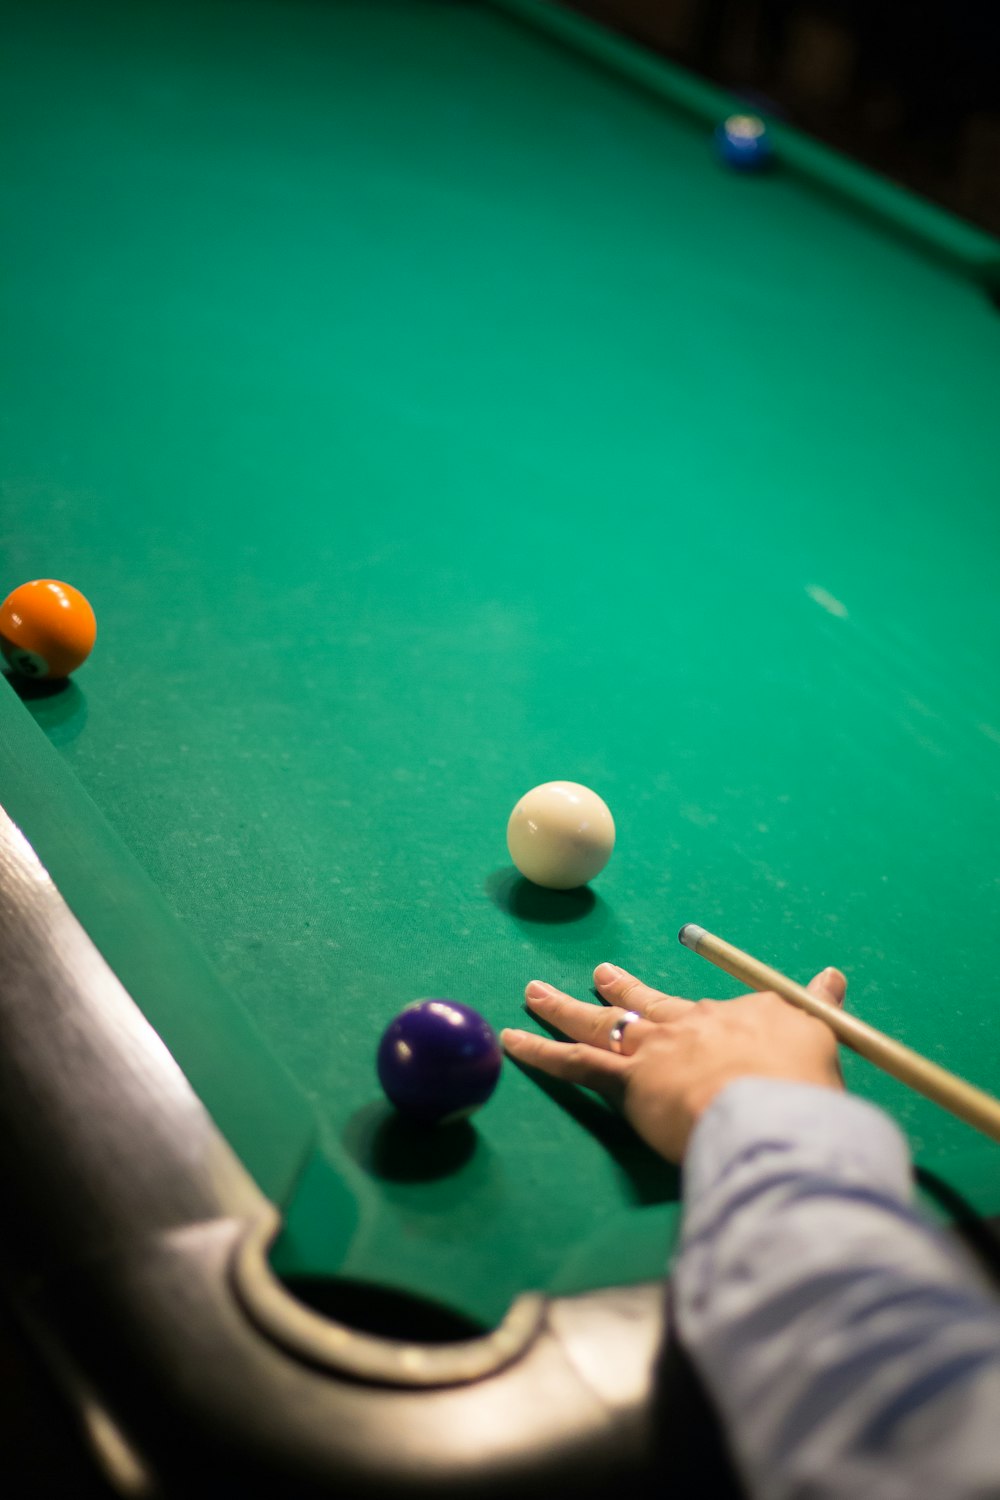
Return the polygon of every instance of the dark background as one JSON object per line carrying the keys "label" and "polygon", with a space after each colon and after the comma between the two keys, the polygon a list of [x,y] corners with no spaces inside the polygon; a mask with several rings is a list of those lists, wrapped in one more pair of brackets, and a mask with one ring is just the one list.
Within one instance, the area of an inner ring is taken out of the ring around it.
{"label": "dark background", "polygon": [[983,0],[782,0],[564,0],[568,7],[589,15],[734,91],[767,99],[793,123],[857,159],[986,228],[1000,234],[1000,4]]}

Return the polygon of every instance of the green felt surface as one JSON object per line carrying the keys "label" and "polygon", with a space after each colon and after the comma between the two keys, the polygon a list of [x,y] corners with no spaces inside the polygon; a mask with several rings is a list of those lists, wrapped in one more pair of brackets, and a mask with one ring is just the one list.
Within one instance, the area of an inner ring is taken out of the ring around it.
{"label": "green felt surface", "polygon": [[[593,964],[610,958],[686,995],[737,989],[675,943],[681,922],[696,920],[798,977],[839,962],[859,1013],[984,1086],[1000,1088],[995,989],[1000,708],[996,702],[1000,318],[978,282],[989,257],[979,236],[963,270],[871,214],[804,164],[751,180],[721,170],[680,76],[658,65],[658,93],[488,6],[402,3],[21,4],[9,5],[0,68],[7,151],[2,180],[3,583],[64,576],[90,595],[101,625],[96,653],[67,693],[24,703],[0,692],[0,797],[22,819],[67,896],[167,1040],[248,1164],[289,1209],[278,1264],[293,1272],[337,1270],[437,1297],[488,1323],[528,1286],[571,1290],[660,1272],[676,1225],[677,1180],[592,1098],[550,1093],[511,1066],[475,1126],[424,1148],[390,1121],[373,1078],[373,1047],[384,1022],[416,995],[450,994],[509,1024],[531,976],[585,995]],[[511,875],[503,835],[510,806],[531,785],[556,776],[591,783],[613,806],[620,845],[591,896],[538,897]],[[900,1119],[920,1161],[979,1210],[1000,1210],[997,1148],[851,1057],[848,1080]],[[155,996],[144,993],[141,938],[103,902],[80,837],[92,801],[111,827],[104,847],[167,951],[171,929],[200,946],[222,986],[158,959]],[[31,714],[58,752],[26,771]],[[897,194],[863,179],[891,221]],[[318,1134],[308,1169],[295,1179],[311,1125]],[[156,888],[132,887],[131,858]]]}

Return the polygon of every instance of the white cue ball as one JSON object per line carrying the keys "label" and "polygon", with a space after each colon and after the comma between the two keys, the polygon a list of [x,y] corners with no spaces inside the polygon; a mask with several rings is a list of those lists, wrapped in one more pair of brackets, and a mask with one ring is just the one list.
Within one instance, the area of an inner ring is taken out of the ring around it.
{"label": "white cue ball", "polygon": [[522,875],[537,885],[556,890],[568,890],[584,885],[596,876],[606,865],[614,847],[615,829],[613,818],[605,802],[587,786],[567,781],[554,781],[539,785],[524,795],[515,806],[508,822],[507,841],[512,860]]}

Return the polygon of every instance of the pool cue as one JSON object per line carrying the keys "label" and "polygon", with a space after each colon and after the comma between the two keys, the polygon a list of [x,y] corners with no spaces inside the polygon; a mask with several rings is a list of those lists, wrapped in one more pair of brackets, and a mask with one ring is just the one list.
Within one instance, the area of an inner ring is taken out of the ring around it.
{"label": "pool cue", "polygon": [[681,944],[756,991],[771,991],[827,1024],[840,1042],[900,1081],[995,1140],[1000,1141],[1000,1100],[967,1082],[907,1046],[833,1004],[817,996],[798,983],[694,923],[686,923],[678,934]]}

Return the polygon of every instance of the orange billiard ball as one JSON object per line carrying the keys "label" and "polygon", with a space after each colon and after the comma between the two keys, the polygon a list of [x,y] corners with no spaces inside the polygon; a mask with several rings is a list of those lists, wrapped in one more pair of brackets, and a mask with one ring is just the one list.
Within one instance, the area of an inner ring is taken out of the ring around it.
{"label": "orange billiard ball", "polygon": [[96,636],[96,619],[86,597],[72,586],[56,580],[41,579],[25,583],[14,590],[0,606],[0,650],[10,666],[23,677],[35,679],[64,679],[84,662],[92,650]]}

